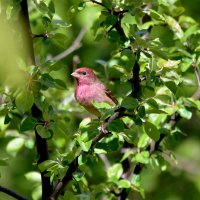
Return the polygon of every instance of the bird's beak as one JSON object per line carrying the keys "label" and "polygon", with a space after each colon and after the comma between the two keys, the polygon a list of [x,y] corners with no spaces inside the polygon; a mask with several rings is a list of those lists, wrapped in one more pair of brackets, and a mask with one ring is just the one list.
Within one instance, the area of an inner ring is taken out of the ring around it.
{"label": "bird's beak", "polygon": [[81,75],[76,72],[74,72],[70,75],[76,78],[79,78],[80,76]]}

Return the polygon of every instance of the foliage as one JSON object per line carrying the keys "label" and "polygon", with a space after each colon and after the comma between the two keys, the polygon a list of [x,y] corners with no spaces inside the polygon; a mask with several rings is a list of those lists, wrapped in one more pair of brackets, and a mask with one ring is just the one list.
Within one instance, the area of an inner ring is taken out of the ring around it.
{"label": "foliage", "polygon": [[[61,199],[133,199],[152,198],[151,193],[156,197],[152,199],[159,199],[162,189],[160,185],[156,187],[152,177],[157,177],[159,173],[170,173],[177,161],[181,163],[181,159],[175,157],[175,147],[179,145],[178,152],[189,158],[192,154],[184,139],[186,133],[190,146],[198,147],[191,134],[200,130],[196,125],[199,119],[200,100],[200,76],[198,70],[200,59],[200,34],[199,23],[185,13],[185,9],[178,0],[169,1],[151,0],[140,1],[136,0],[108,0],[96,1],[84,0],[68,1],[37,0],[29,1],[29,14],[30,22],[26,14],[26,1],[13,0],[0,2],[1,48],[0,68],[2,72],[0,76],[0,141],[1,145],[0,160],[0,166],[14,166],[22,178],[17,179],[18,185],[7,183],[34,200],[42,198]],[[101,120],[94,119],[76,103],[73,97],[74,89],[74,83],[70,75],[74,68],[87,65],[91,67],[113,92],[120,103],[114,109],[102,104],[95,103],[102,115]],[[182,199],[177,194],[168,192],[162,199]],[[193,192],[194,196],[199,194],[199,185],[197,191]],[[189,172],[187,166],[180,170]],[[161,192],[153,194],[153,188]],[[32,34],[30,36],[29,22],[31,26]],[[191,180],[194,184],[196,180],[194,176]],[[2,181],[5,176],[1,171]],[[104,127],[106,131],[98,127]]]}

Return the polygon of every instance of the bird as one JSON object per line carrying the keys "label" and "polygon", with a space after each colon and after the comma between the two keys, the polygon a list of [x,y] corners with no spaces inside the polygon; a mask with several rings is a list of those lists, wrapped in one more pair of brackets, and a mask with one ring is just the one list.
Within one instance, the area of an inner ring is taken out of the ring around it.
{"label": "bird", "polygon": [[106,103],[112,106],[116,105],[118,102],[117,100],[112,93],[98,78],[92,69],[86,67],[83,67],[76,69],[71,75],[76,79],[77,83],[75,90],[75,98],[78,103],[82,106],[89,112],[99,118],[101,117],[101,113],[100,112],[93,104],[94,101],[101,103]]}

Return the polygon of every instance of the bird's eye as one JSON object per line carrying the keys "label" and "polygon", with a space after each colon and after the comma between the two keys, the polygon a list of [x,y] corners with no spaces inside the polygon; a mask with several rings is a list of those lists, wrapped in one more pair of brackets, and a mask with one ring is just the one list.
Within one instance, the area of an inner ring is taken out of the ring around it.
{"label": "bird's eye", "polygon": [[81,74],[85,75],[88,73],[84,72]]}

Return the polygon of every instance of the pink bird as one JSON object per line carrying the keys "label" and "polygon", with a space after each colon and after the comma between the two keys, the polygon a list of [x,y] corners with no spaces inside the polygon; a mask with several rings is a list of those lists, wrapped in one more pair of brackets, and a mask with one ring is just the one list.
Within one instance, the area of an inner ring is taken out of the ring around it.
{"label": "pink bird", "polygon": [[75,70],[71,75],[76,78],[77,82],[77,85],[75,91],[75,97],[77,101],[81,105],[88,111],[98,117],[102,116],[101,115],[99,111],[92,103],[93,101],[100,102],[108,103],[109,105],[113,106],[118,103],[117,102],[116,98],[113,96],[110,90],[106,88],[106,87],[97,77],[93,71],[94,70],[84,67]]}

